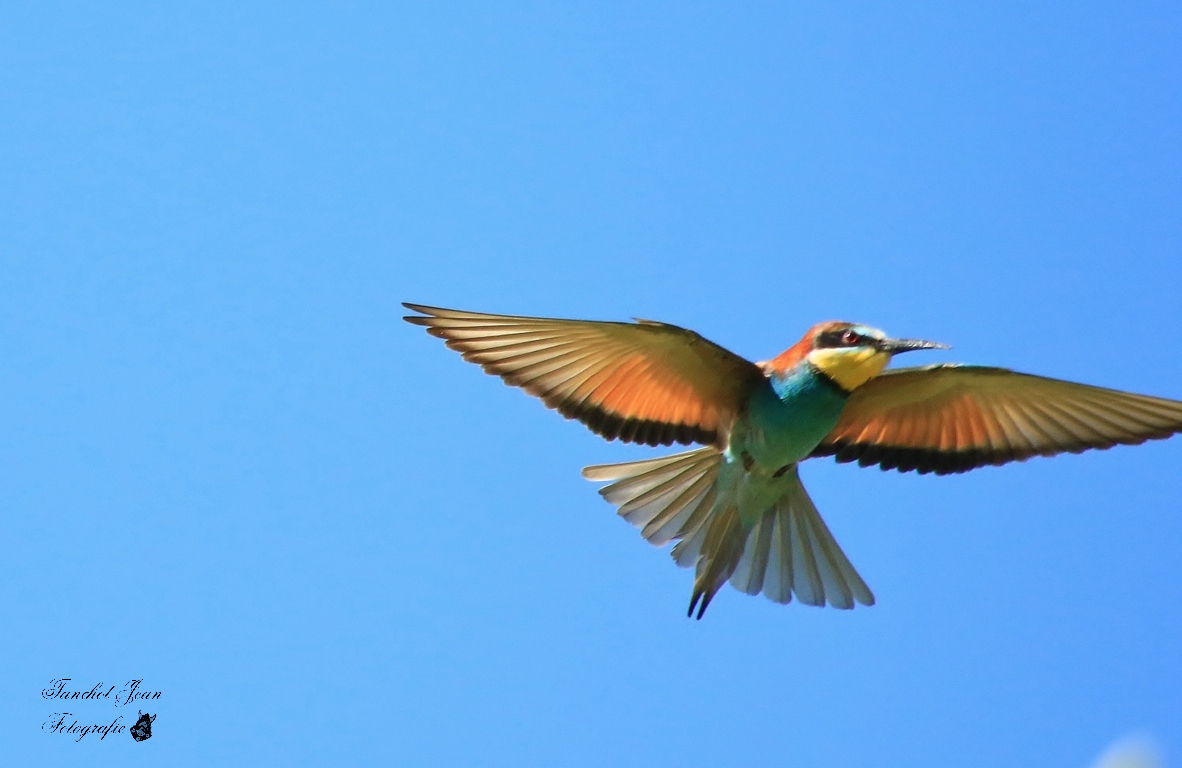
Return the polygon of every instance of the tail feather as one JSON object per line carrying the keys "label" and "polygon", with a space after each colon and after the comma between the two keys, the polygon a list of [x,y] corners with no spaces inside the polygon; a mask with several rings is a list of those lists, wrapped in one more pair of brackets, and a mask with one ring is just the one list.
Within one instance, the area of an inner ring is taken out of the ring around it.
{"label": "tail feather", "polygon": [[713,505],[713,494],[722,455],[710,447],[667,457],[621,464],[592,466],[583,470],[583,477],[596,481],[615,481],[599,490],[609,503],[619,506],[619,514],[632,524],[642,529],[642,536],[659,547],[674,538],[681,538],[684,523],[703,507]]}
{"label": "tail feather", "polygon": [[709,495],[686,521],[678,535],[679,541],[673,548],[671,554],[676,564],[680,567],[687,568],[694,567],[700,558],[702,549],[709,526],[707,524],[713,512],[718,496],[718,488],[716,484],[709,490]]}
{"label": "tail feather", "polygon": [[779,498],[746,530],[733,492],[719,486],[723,455],[711,447],[671,456],[621,464],[587,467],[582,474],[590,480],[612,482],[599,491],[610,503],[619,506],[619,514],[641,530],[647,541],[659,546],[678,540],[671,553],[678,566],[695,568],[695,583],[688,614],[701,618],[717,591],[729,580],[740,591],[753,595],[762,592],[774,602],[789,603],[794,595],[802,604],[850,609],[857,603],[873,606],[875,598],[834,539],[802,485],[795,467],[776,481],[780,484]]}
{"label": "tail feather", "polygon": [[875,601],[872,593],[840,548],[801,484],[797,472],[785,475],[787,489],[773,507],[765,512],[748,534],[744,551],[731,579],[731,584],[744,593],[755,595],[762,591],[770,599],[781,604],[790,602],[793,594],[804,604],[818,606],[828,604],[841,609],[852,609],[856,603],[872,606]]}
{"label": "tail feather", "polygon": [[672,478],[620,506],[619,512],[625,519],[642,528],[642,535],[655,546],[663,546],[677,534],[686,520],[704,500],[706,495],[717,480],[708,467],[698,467]]}
{"label": "tail feather", "polygon": [[701,604],[696,618],[700,620],[714,596],[732,575],[736,566],[743,554],[745,538],[738,507],[731,504],[714,517],[708,528],[702,547],[702,554],[697,561],[694,588],[687,616],[693,616],[695,606],[701,598]]}
{"label": "tail feather", "polygon": [[[771,581],[778,583],[778,559],[774,559],[773,555],[778,553],[778,547],[773,546],[773,538],[779,534],[774,510],[770,510],[762,516],[748,535],[744,551],[736,566],[730,580],[735,587],[746,594],[757,595],[762,590],[769,598],[774,599],[770,583],[765,584],[768,574],[768,565],[773,566]],[[789,586],[788,599],[790,600],[791,591]]]}
{"label": "tail feather", "polygon": [[714,487],[715,479],[707,475],[700,478],[688,489],[665,509],[652,518],[642,529],[642,535],[655,546],[663,546],[683,532],[693,514],[704,507],[707,511],[713,507],[713,499],[716,494]]}

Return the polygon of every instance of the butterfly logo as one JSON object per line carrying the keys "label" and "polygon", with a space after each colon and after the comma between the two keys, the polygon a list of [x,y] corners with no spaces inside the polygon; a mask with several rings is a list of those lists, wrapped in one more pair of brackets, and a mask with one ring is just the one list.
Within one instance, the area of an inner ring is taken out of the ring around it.
{"label": "butterfly logo", "polygon": [[130,730],[132,737],[138,742],[143,741],[151,737],[151,728],[152,722],[156,719],[156,715],[151,715],[145,714],[139,711],[140,716],[137,722]]}

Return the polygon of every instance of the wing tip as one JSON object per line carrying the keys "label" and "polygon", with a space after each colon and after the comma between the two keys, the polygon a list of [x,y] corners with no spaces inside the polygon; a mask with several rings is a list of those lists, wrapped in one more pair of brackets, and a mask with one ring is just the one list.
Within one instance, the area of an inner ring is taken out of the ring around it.
{"label": "wing tip", "polygon": [[403,316],[403,320],[414,325],[423,326],[429,326],[432,319],[438,316],[436,313],[438,309],[434,307],[403,301],[400,306],[411,311],[421,313],[417,315]]}
{"label": "wing tip", "polygon": [[583,468],[580,473],[583,478],[589,481],[596,482],[604,482],[610,480],[615,479],[615,474],[612,470],[614,465],[590,465]]}
{"label": "wing tip", "polygon": [[895,448],[865,443],[826,443],[816,448],[809,458],[820,458],[832,456],[837,463],[857,463],[861,469],[877,465],[881,471],[915,472],[920,475],[933,474],[940,476],[963,474],[980,468],[1025,462],[1036,457],[1052,457],[1065,454],[1077,455],[1090,451],[1106,451],[1118,446],[1137,446],[1149,441],[1165,440],[1182,433],[1180,429],[1170,432],[1163,430],[1158,433],[1137,435],[1090,444],[1062,445],[1036,450],[1022,451],[1015,450],[993,453],[979,448],[951,451],[931,449]]}

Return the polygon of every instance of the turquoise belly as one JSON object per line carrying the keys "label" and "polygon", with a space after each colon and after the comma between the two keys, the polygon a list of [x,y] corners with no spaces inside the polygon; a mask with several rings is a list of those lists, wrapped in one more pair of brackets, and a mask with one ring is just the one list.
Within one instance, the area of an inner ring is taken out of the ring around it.
{"label": "turquoise belly", "polygon": [[782,379],[769,379],[770,386],[761,388],[751,396],[745,418],[741,419],[732,432],[730,452],[732,456],[739,457],[745,452],[760,469],[773,471],[806,458],[835,426],[848,397],[839,387],[820,377],[806,365]]}

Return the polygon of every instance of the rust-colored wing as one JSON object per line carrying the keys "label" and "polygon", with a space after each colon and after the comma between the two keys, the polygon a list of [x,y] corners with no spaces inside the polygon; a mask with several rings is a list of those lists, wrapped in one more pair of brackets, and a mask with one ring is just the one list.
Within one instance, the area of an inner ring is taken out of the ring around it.
{"label": "rust-colored wing", "polygon": [[1035,456],[1140,443],[1182,432],[1182,402],[1023,374],[1000,368],[948,365],[886,371],[853,392],[836,427],[811,455],[818,456],[835,455],[838,462],[858,461],[861,466],[879,464],[883,469],[942,474],[958,473],[986,465],[998,465]]}
{"label": "rust-colored wing", "polygon": [[674,442],[723,445],[733,422],[754,386],[767,385],[762,371],[752,363],[684,328],[650,321],[631,323],[567,320],[484,314],[406,304],[407,308],[422,314],[405,318],[409,323],[425,326],[430,334],[445,339],[447,346],[461,353],[463,358],[542,399],[547,406],[580,421],[605,439],[666,446]]}

